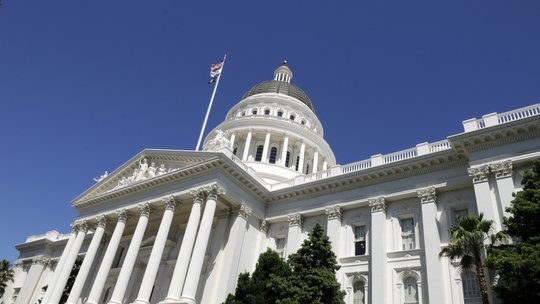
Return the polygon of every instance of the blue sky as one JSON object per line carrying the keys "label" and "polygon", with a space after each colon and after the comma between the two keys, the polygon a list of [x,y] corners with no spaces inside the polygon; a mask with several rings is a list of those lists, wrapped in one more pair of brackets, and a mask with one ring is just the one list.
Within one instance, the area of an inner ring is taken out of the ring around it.
{"label": "blue sky", "polygon": [[66,233],[77,214],[69,202],[94,183],[92,179],[106,170],[110,172],[145,148],[194,149],[212,87],[207,84],[209,65],[228,53],[228,58],[208,126],[212,128],[222,121],[227,111],[254,84],[270,79],[275,68],[286,58],[294,74],[293,81],[309,95],[325,128],[325,135],[340,164],[366,159],[371,155],[398,151],[426,141],[433,142],[461,132],[463,120],[492,112],[502,112],[540,102],[540,1],[379,1],[151,1],[48,1],[2,0],[0,8],[0,146],[3,172],[0,176],[1,221],[0,257],[14,261],[18,255],[13,245],[23,242],[28,235],[40,234],[53,229]]}

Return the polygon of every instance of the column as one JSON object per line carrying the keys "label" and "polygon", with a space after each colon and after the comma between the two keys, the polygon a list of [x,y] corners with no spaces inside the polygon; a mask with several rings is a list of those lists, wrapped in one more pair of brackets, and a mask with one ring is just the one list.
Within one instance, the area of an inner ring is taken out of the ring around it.
{"label": "column", "polygon": [[234,146],[236,134],[235,132],[232,132],[230,139],[231,149],[234,149]]}
{"label": "column", "polygon": [[42,303],[48,303],[48,302],[60,275],[62,267],[65,263],[67,257],[76,238],[77,232],[76,225],[74,224],[71,231],[68,241],[58,262],[52,277],[49,281],[48,287],[43,299]]}
{"label": "column", "polygon": [[246,161],[248,157],[249,153],[249,151],[251,143],[252,134],[252,130],[249,130],[248,134],[247,135],[245,144],[242,159],[244,161]]}
{"label": "column", "polygon": [[328,217],[327,226],[327,234],[331,242],[332,248],[338,258],[342,255],[341,248],[341,242],[340,238],[341,234],[341,227],[342,211],[339,205],[328,207],[324,210]]}
{"label": "column", "polygon": [[268,161],[268,151],[270,147],[269,148],[270,142],[270,131],[267,131],[265,138],[265,142],[264,143],[262,156],[261,161],[267,163]]}
{"label": "column", "polygon": [[488,220],[494,220],[494,225],[495,231],[501,231],[501,222],[496,209],[496,205],[493,203],[488,179],[489,171],[489,165],[483,165],[483,166],[471,168],[468,169],[469,176],[472,177],[478,212],[484,214],[484,218]]}
{"label": "column", "polygon": [[371,278],[370,282],[371,290],[370,294],[372,299],[370,303],[387,303],[387,295],[386,284],[387,270],[386,266],[387,262],[386,255],[386,202],[384,197],[373,199],[369,199],[369,205],[371,208],[371,226],[370,233],[371,237],[370,241],[371,255],[371,267],[370,272]]}
{"label": "column", "polygon": [[312,172],[315,173],[318,171],[318,159],[319,157],[318,152],[315,148],[314,150],[313,163],[313,167]]}
{"label": "column", "polygon": [[32,259],[32,264],[24,281],[24,283],[16,299],[15,304],[24,304],[31,303],[32,297],[35,290],[40,279],[44,269],[50,260],[42,255]]}
{"label": "column", "polygon": [[505,161],[493,164],[490,164],[490,170],[495,176],[497,186],[502,214],[500,214],[501,223],[503,216],[508,217],[510,213],[506,212],[506,208],[511,206],[511,202],[513,198],[512,194],[515,190],[513,179],[513,166],[511,160]]}
{"label": "column", "polygon": [[194,248],[192,258],[189,266],[184,288],[181,295],[180,303],[195,304],[196,302],[195,297],[197,290],[203,265],[209,238],[212,226],[213,219],[217,203],[217,199],[218,195],[221,195],[225,192],[216,184],[204,189],[208,195],[206,202],[205,207]]}
{"label": "column", "polygon": [[283,166],[287,165],[286,164],[286,158],[288,149],[288,145],[289,139],[288,134],[287,136],[285,133],[282,147],[281,164]]}
{"label": "column", "polygon": [[104,215],[97,217],[97,227],[92,238],[92,240],[88,248],[85,256],[73,285],[66,303],[71,304],[75,304],[79,298],[89,273],[103,236],[106,224],[106,219]]}
{"label": "column", "polygon": [[299,169],[298,171],[302,173],[304,172],[304,166],[305,148],[305,144],[303,141],[301,144],[300,151],[299,157],[300,155],[299,162]]}
{"label": "column", "polygon": [[191,256],[196,237],[201,215],[201,206],[204,195],[202,190],[191,191],[194,198],[193,204],[184,234],[171,281],[166,299],[162,302],[178,303],[182,292]]}
{"label": "column", "polygon": [[295,213],[297,214],[292,214],[288,215],[287,219],[289,224],[287,239],[287,251],[285,256],[289,255],[296,252],[300,247],[302,239],[302,227],[303,221],[302,217],[300,213]]}
{"label": "column", "polygon": [[87,225],[86,221],[81,221],[76,224],[78,232],[75,240],[65,261],[65,263],[62,267],[58,280],[50,297],[49,303],[56,304],[60,301],[63,292],[70,275],[73,266],[77,258],[78,254],[86,235],[87,229]]}
{"label": "column", "polygon": [[425,261],[426,265],[427,285],[428,303],[451,303],[448,300],[448,292],[443,280],[443,267],[439,258],[438,254],[441,250],[440,234],[438,229],[437,220],[436,191],[434,187],[430,187],[423,189],[417,190],[417,194],[421,202],[422,220],[422,224]]}
{"label": "column", "polygon": [[126,224],[127,218],[127,213],[125,209],[116,211],[116,214],[118,217],[117,223],[113,232],[97,274],[95,278],[86,304],[96,304],[100,302],[101,295],[107,278],[115,257]]}
{"label": "column", "polygon": [[328,164],[326,159],[324,159],[323,162],[322,170],[324,171],[328,169]]}
{"label": "column", "polygon": [[140,247],[148,222],[151,210],[149,203],[139,204],[138,208],[141,212],[138,222],[123,263],[112,295],[109,304],[122,304],[124,301],[124,297],[136,260]]}
{"label": "column", "polygon": [[250,207],[243,204],[242,205],[235,207],[233,211],[234,217],[234,221],[230,229],[227,245],[227,258],[223,273],[227,276],[222,278],[222,282],[227,282],[224,289],[227,293],[224,294],[224,299],[228,293],[233,293],[236,285],[236,281],[239,275],[238,270],[244,237],[247,230],[247,220],[252,211]]}
{"label": "column", "polygon": [[153,246],[145,271],[137,297],[134,303],[148,304],[152,291],[160,264],[170,228],[173,219],[176,202],[174,196],[171,195],[163,199],[166,205],[166,206]]}

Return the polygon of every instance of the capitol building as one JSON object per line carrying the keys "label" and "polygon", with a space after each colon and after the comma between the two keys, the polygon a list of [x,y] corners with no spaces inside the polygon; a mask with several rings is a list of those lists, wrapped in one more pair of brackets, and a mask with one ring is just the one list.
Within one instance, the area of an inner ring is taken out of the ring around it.
{"label": "capitol building", "polygon": [[274,71],[273,79],[254,85],[228,112],[224,121],[207,134],[202,151],[145,149],[74,199],[71,204],[78,212],[70,232],[63,234],[54,230],[29,237],[15,248],[21,253],[15,264],[15,277],[0,301],[4,304],[147,304],[152,303],[213,304],[223,302],[229,293],[234,293],[239,273],[254,270],[259,254],[271,248],[284,258],[295,252],[316,224],[322,225],[330,239],[341,269],[336,273],[348,304],[367,303],[409,304],[480,303],[479,287],[474,273],[460,270],[459,263],[437,255],[449,241],[448,230],[460,215],[483,213],[499,231],[513,192],[520,190],[523,173],[540,155],[540,104],[463,121],[463,132],[432,143],[411,143],[411,148],[343,165],[338,164],[331,148],[324,138],[324,129],[316,114],[316,107],[306,93],[294,84],[292,70],[285,63]]}

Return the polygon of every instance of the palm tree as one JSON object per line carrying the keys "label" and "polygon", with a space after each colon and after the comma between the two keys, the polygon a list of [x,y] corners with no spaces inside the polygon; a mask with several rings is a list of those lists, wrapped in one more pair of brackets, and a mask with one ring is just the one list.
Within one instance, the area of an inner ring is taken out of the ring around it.
{"label": "palm tree", "polygon": [[9,268],[11,267],[10,262],[4,259],[0,261],[0,295],[1,297],[4,293],[8,282],[13,281],[14,273],[13,269]]}
{"label": "palm tree", "polygon": [[493,241],[495,237],[490,234],[493,225],[493,221],[483,219],[483,213],[478,216],[468,214],[458,218],[458,224],[448,229],[451,235],[451,239],[448,245],[441,250],[439,257],[445,256],[451,259],[461,258],[460,265],[462,269],[467,270],[475,268],[480,287],[480,292],[483,304],[489,304],[486,279],[482,259],[486,249],[486,241],[489,239]]}

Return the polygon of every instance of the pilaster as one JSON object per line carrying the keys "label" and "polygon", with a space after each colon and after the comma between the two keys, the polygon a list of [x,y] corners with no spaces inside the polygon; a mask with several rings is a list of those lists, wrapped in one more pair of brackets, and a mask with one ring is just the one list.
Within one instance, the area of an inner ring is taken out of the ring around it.
{"label": "pilaster", "polygon": [[287,249],[286,256],[296,252],[300,247],[302,239],[302,229],[303,219],[301,213],[297,213],[293,214],[289,214],[287,218],[289,225],[288,233],[287,238]]}
{"label": "pilaster", "polygon": [[492,200],[490,187],[489,182],[489,166],[487,165],[477,167],[469,168],[468,171],[469,175],[472,179],[476,199],[477,207],[478,212],[484,214],[484,218],[489,220],[493,220],[496,231],[500,231],[501,227],[501,222],[498,213],[496,205]]}
{"label": "pilaster", "polygon": [[372,299],[372,303],[387,303],[387,284],[386,280],[387,276],[386,227],[386,214],[387,204],[384,197],[381,197],[373,199],[369,199],[368,202],[371,209],[371,226],[370,233],[371,237],[370,242],[371,253],[370,274],[371,290],[370,294]]}
{"label": "pilaster", "polygon": [[342,256],[341,245],[342,247],[341,236],[341,231],[342,211],[341,206],[337,205],[325,208],[325,212],[327,216],[327,234],[331,242],[332,248],[337,257]]}
{"label": "pilaster", "polygon": [[501,215],[501,223],[503,216],[509,216],[509,212],[506,212],[506,208],[510,207],[513,199],[512,193],[515,191],[515,187],[513,179],[513,166],[511,160],[507,160],[501,162],[490,164],[490,171],[494,174],[498,192],[498,196],[500,201],[499,203],[501,207],[502,214]]}

